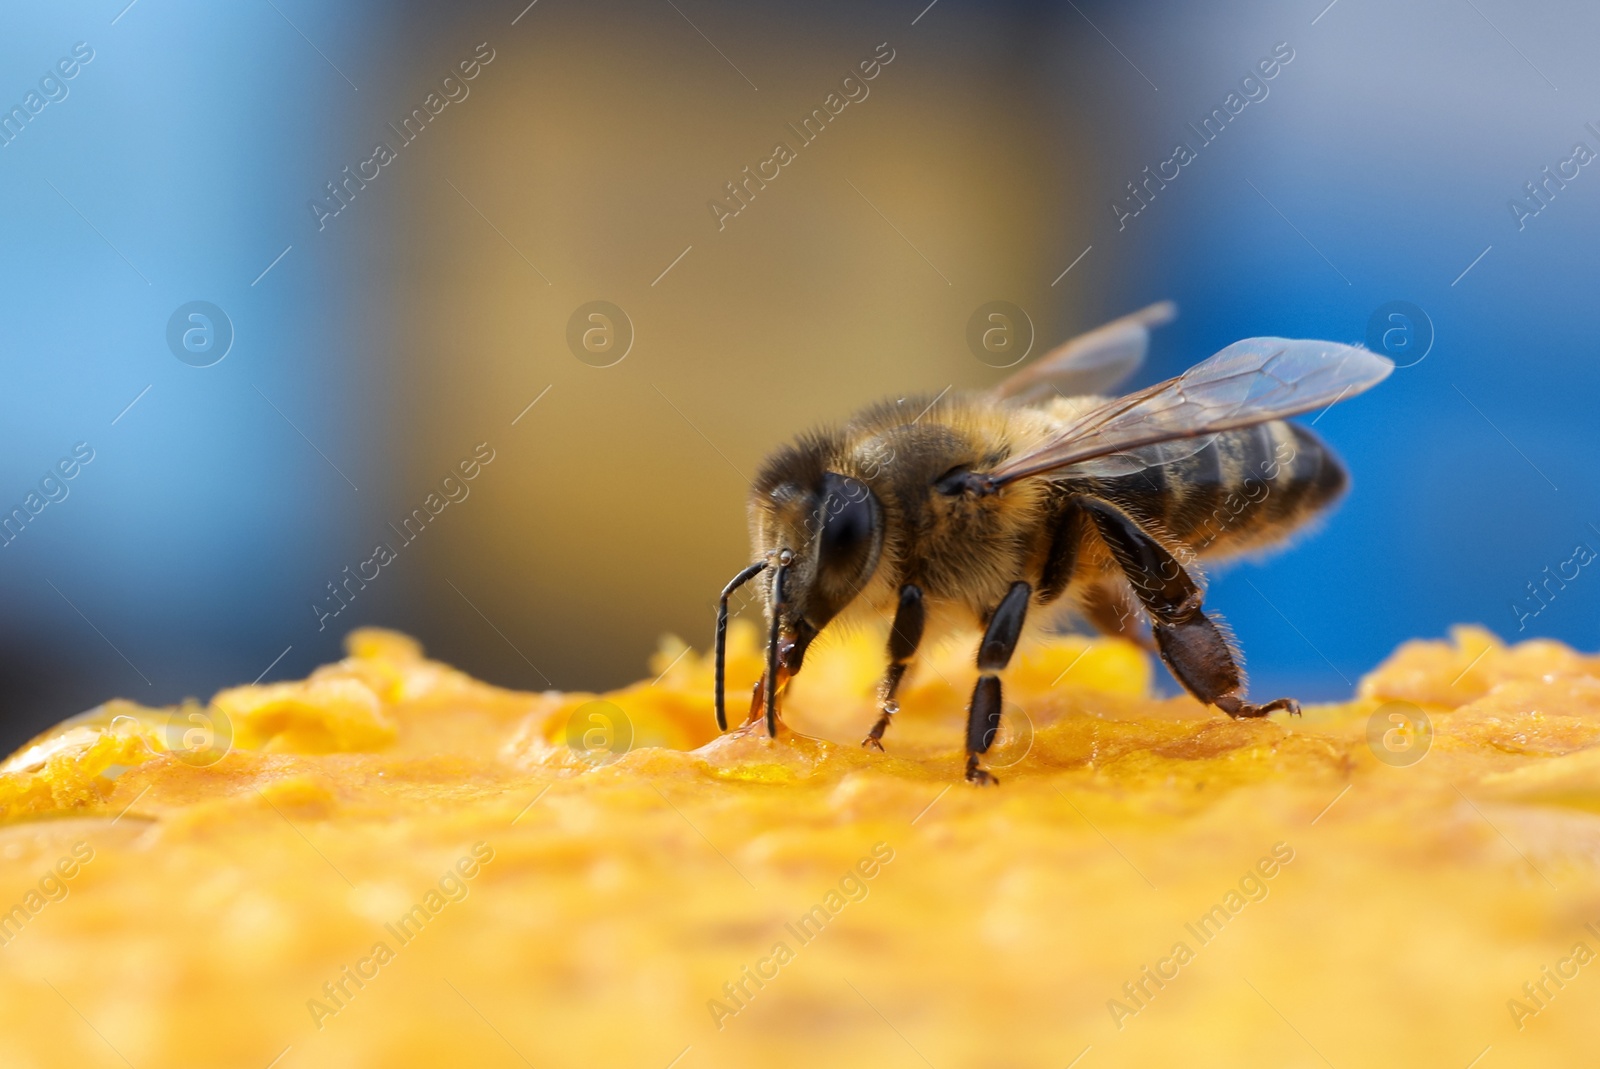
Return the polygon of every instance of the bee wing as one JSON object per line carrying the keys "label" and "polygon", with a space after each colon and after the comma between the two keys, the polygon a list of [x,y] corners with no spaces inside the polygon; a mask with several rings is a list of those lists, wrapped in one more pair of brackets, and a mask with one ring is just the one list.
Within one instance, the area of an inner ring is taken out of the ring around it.
{"label": "bee wing", "polygon": [[1027,405],[1038,404],[1062,396],[1106,394],[1141,366],[1148,348],[1150,329],[1171,321],[1177,313],[1173,302],[1163,300],[1068,341],[1006,379],[993,389],[993,397]]}
{"label": "bee wing", "polygon": [[1176,378],[1097,406],[1044,445],[1010,459],[989,475],[994,485],[1071,466],[1084,474],[1115,475],[1169,462],[1202,450],[1216,433],[1286,417],[1327,406],[1372,387],[1391,374],[1393,362],[1364,348],[1326,341],[1257,338],[1238,341]]}

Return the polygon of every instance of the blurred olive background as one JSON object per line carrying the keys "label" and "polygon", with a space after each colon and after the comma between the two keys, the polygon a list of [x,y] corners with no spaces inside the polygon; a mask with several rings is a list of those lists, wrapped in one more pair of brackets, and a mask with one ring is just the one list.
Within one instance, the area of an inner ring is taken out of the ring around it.
{"label": "blurred olive background", "polygon": [[[338,655],[341,635],[363,623],[399,627],[471,673],[507,686],[602,689],[636,679],[663,632],[706,643],[716,591],[745,561],[744,488],[768,448],[876,398],[989,386],[1003,376],[968,349],[966,323],[981,304],[1004,299],[1028,311],[1038,354],[1062,338],[1164,296],[1180,302],[1138,384],[1169,376],[1241,336],[1275,334],[1388,344],[1405,367],[1379,390],[1317,419],[1354,474],[1355,492],[1326,528],[1273,558],[1214,575],[1211,599],[1241,636],[1260,691],[1334,698],[1399,641],[1473,619],[1509,637],[1546,634],[1593,649],[1597,581],[1573,561],[1579,542],[1597,547],[1595,239],[1600,178],[1558,169],[1581,142],[1600,152],[1600,87],[1590,54],[1600,15],[1574,1],[1264,3],[740,5],[693,0],[404,4],[113,2],[12,5],[0,18],[0,107],[22,106],[0,155],[5,204],[0,340],[0,508],[19,507],[79,441],[95,456],[0,552],[0,710],[8,743],[115,694],[159,704],[257,678],[290,678]],[[176,356],[168,322],[193,300],[219,307],[234,336],[222,359],[213,348]],[[596,300],[614,305],[615,348],[599,355],[568,343],[573,314]],[[711,210],[782,142],[795,156],[731,218]],[[1171,180],[1129,195],[1182,141],[1196,154]],[[788,125],[855,95],[810,144]],[[80,41],[94,54],[69,81],[44,83]],[[1209,144],[1194,129],[1217,108],[1238,112]],[[869,82],[840,86],[873,53],[891,57]],[[1273,53],[1291,55],[1270,81],[1244,82]],[[1575,176],[1526,192],[1545,167]],[[445,483],[477,450],[476,478]]]}

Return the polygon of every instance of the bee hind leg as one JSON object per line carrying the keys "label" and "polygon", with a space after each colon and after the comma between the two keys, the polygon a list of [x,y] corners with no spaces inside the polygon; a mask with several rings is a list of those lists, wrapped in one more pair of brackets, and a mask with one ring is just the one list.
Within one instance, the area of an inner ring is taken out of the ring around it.
{"label": "bee hind leg", "polygon": [[880,716],[862,743],[863,747],[882,752],[882,737],[898,707],[895,696],[898,687],[921,641],[925,623],[925,611],[921,589],[912,583],[901,587],[898,606],[887,645],[890,665],[880,691]]}
{"label": "bee hind leg", "polygon": [[1202,594],[1197,584],[1165,547],[1118,507],[1097,497],[1079,499],[1151,618],[1152,629],[1160,655],[1179,682],[1199,700],[1221,709],[1232,718],[1256,718],[1282,709],[1299,716],[1299,703],[1284,697],[1259,705],[1248,702],[1236,652],[1220,627],[1202,611]]}
{"label": "bee hind leg", "polygon": [[1032,591],[1028,582],[1019,581],[1012,584],[1006,595],[990,617],[977,655],[977,666],[981,673],[975,687],[969,710],[966,745],[967,756],[965,776],[968,782],[980,785],[998,785],[998,779],[979,765],[980,756],[990,748],[999,729],[1003,704],[1001,682],[997,673],[1008,665],[1019,639]]}
{"label": "bee hind leg", "polygon": [[1217,624],[1203,613],[1196,597],[1191,611],[1180,605],[1174,614],[1184,617],[1173,624],[1157,619],[1153,629],[1162,658],[1185,688],[1198,699],[1221,709],[1234,719],[1263,717],[1274,711],[1284,710],[1295,716],[1301,715],[1298,701],[1283,697],[1258,705],[1245,700],[1243,682],[1234,650]]}

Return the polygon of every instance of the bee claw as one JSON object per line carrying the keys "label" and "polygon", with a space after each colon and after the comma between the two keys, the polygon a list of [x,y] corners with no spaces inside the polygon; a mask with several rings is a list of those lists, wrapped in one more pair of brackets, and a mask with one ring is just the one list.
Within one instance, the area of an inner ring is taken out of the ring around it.
{"label": "bee claw", "polygon": [[881,753],[885,751],[880,739],[870,734],[863,739],[861,744],[864,749],[872,750]]}
{"label": "bee claw", "polygon": [[1275,711],[1286,711],[1290,716],[1301,717],[1301,709],[1297,700],[1290,698],[1281,698],[1259,705],[1243,702],[1238,703],[1235,709],[1224,709],[1233,719],[1262,718]]}
{"label": "bee claw", "polygon": [[1000,781],[990,772],[978,766],[977,757],[969,755],[965,777],[968,782],[978,786],[998,786]]}

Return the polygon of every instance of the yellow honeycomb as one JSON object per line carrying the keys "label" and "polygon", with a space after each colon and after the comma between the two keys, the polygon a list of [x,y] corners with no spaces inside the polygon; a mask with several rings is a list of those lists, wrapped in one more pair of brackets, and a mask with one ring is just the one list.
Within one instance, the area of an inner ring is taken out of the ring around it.
{"label": "yellow honeycomb", "polygon": [[[160,710],[115,700],[30,742],[0,772],[0,1066],[20,1067],[704,1066],[1482,1066],[1586,1064],[1600,1004],[1600,661],[1547,641],[1506,647],[1481,629],[1460,628],[1448,642],[1410,642],[1363,680],[1354,701],[1306,708],[1304,719],[1234,722],[1186,698],[1154,699],[1147,656],[1121,641],[1060,638],[1022,651],[1008,676],[1006,721],[990,762],[1003,785],[983,790],[961,783],[963,707],[974,677],[969,647],[936,650],[913,678],[881,756],[857,745],[872,719],[882,640],[860,634],[818,644],[788,695],[781,737],[712,728],[710,659],[667,640],[644,682],[607,694],[522,693],[493,687],[427,658],[411,639],[383,631],[354,632],[346,659],[297,682],[227,689],[208,702]],[[753,628],[731,631],[730,696],[747,695],[761,667]]]}

